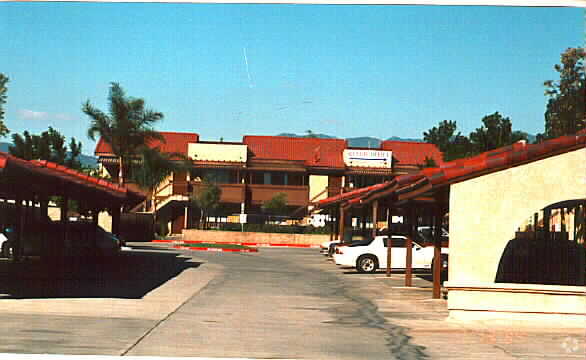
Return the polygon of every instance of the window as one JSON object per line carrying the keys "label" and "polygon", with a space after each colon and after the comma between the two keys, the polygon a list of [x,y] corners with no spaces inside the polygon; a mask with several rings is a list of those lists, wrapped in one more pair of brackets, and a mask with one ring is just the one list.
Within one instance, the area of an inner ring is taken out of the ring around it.
{"label": "window", "polygon": [[406,246],[406,239],[402,238],[392,238],[391,244],[392,242],[392,247],[403,248],[407,247]]}
{"label": "window", "polygon": [[191,172],[191,179],[194,180],[198,178],[203,181],[205,179],[211,183],[220,184],[229,184],[238,183],[237,175],[237,171],[233,170],[221,169],[192,169]]}
{"label": "window", "polygon": [[251,175],[251,183],[254,184],[264,184],[264,173],[262,172],[252,172]]}
{"label": "window", "polygon": [[303,186],[304,182],[304,176],[303,174],[299,174],[289,173],[291,174],[287,174],[288,185],[297,186]]}
{"label": "window", "polygon": [[271,173],[271,184],[274,185],[287,185],[286,182],[287,175],[284,173],[279,172],[275,173]]}

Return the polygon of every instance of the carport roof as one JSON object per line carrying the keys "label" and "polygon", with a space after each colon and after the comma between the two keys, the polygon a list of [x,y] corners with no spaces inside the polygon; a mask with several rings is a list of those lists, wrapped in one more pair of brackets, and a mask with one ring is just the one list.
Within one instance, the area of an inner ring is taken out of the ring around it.
{"label": "carport roof", "polygon": [[520,142],[483,153],[473,157],[446,162],[437,168],[427,168],[413,174],[399,176],[391,181],[359,189],[319,201],[316,205],[317,209],[343,203],[346,207],[359,206],[382,197],[391,197],[395,200],[408,200],[448,185],[512,167],[539,160],[581,148],[586,147],[586,131],[582,131],[575,135],[558,137],[538,144],[528,144]]}
{"label": "carport roof", "polygon": [[140,194],[132,191],[125,187],[117,185],[103,179],[98,179],[58,164],[44,160],[24,160],[0,151],[0,179],[10,186],[11,193],[3,194],[7,196],[13,195],[15,191],[24,194],[35,192],[54,195],[61,195],[67,193],[73,193],[83,196],[89,196],[93,199],[102,197],[101,202],[108,199],[120,202],[136,201],[144,197]]}

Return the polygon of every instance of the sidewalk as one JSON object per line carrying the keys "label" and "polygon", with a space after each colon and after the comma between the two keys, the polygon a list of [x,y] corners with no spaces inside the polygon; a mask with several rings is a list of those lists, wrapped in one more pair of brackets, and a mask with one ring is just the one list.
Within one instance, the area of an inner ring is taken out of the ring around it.
{"label": "sidewalk", "polygon": [[387,278],[384,273],[359,275],[337,268],[338,274],[351,284],[358,295],[368,298],[375,304],[388,323],[405,327],[412,343],[426,347],[422,350],[433,359],[582,359],[586,358],[586,329],[563,328],[558,325],[548,328],[546,324],[530,323],[518,321],[488,321],[467,322],[448,320],[447,299],[431,299],[432,283],[417,276],[413,278],[413,288],[404,287],[404,274],[392,274],[392,278]]}

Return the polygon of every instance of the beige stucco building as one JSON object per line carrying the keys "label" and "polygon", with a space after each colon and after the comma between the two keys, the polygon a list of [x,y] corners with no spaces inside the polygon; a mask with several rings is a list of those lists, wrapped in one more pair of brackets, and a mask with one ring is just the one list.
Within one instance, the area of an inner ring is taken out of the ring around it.
{"label": "beige stucco building", "polygon": [[[583,234],[576,234],[573,230],[584,226],[583,205],[586,198],[586,148],[578,149],[452,184],[450,188],[449,204],[450,224],[450,252],[449,281],[443,285],[449,289],[448,305],[451,319],[513,319],[524,318],[548,320],[557,319],[574,322],[577,326],[586,325],[586,286],[577,286],[554,284],[496,282],[497,272],[507,244],[537,218],[537,225],[549,222],[543,218],[543,209],[553,204],[574,200],[580,205],[568,211],[568,240],[556,241],[571,241],[583,244]],[[546,230],[556,232],[556,225]],[[543,259],[536,258],[530,260],[539,263]],[[581,264],[583,273],[586,268]]]}

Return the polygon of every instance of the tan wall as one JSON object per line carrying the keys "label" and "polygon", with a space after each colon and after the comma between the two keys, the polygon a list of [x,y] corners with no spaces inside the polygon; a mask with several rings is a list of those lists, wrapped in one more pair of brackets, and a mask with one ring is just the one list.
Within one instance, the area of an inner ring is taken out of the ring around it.
{"label": "tan wall", "polygon": [[247,232],[203,230],[188,229],[183,229],[183,240],[218,242],[234,242],[267,243],[300,244],[310,244],[317,245],[330,239],[329,235],[288,234]]}
{"label": "tan wall", "polygon": [[48,217],[53,221],[60,221],[61,219],[61,211],[59,207],[48,207]]}
{"label": "tan wall", "polygon": [[516,229],[523,224],[529,216],[548,205],[564,200],[586,198],[585,178],[586,174],[586,148],[476,178],[452,185],[450,189],[450,281],[494,282],[499,260],[508,241],[514,238]]}
{"label": "tan wall", "polygon": [[[328,175],[309,175],[309,200],[313,201],[317,201],[328,197],[327,191],[323,191],[328,187]],[[323,192],[320,196],[316,198],[316,196]]]}
{"label": "tan wall", "polygon": [[[498,295],[488,295],[483,290],[493,286],[500,258],[508,241],[514,238],[516,229],[523,225],[532,214],[549,205],[564,200],[586,198],[586,148],[574,151],[451,185],[450,190],[450,249],[449,280],[445,285],[450,291],[448,306],[450,310],[480,310],[486,299],[495,298],[490,305],[493,310],[510,311],[501,307],[513,307],[517,306],[539,312],[561,312],[586,313],[584,298],[570,301],[573,305],[561,311],[563,307],[569,305],[561,302],[555,305],[559,296],[554,298],[550,295],[537,295],[528,300],[527,295],[508,292]],[[530,284],[539,293],[540,289],[547,286]],[[581,287],[585,292],[586,287]]]}
{"label": "tan wall", "polygon": [[239,162],[246,163],[247,159],[247,145],[227,144],[216,144],[194,143],[188,143],[188,156],[190,159],[202,161],[216,161]]}
{"label": "tan wall", "polygon": [[98,214],[98,225],[104,229],[105,231],[110,232],[112,231],[112,218],[107,211],[103,211]]}

